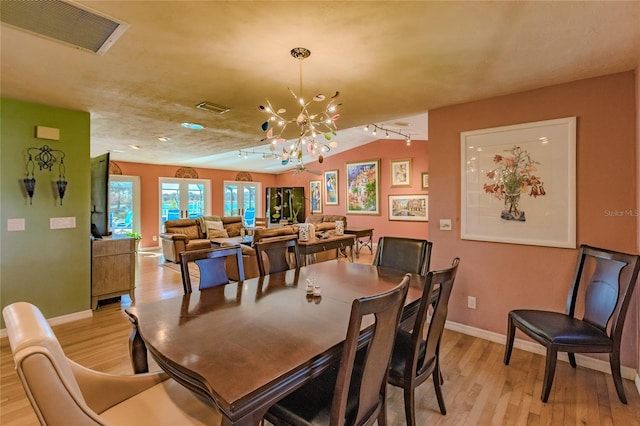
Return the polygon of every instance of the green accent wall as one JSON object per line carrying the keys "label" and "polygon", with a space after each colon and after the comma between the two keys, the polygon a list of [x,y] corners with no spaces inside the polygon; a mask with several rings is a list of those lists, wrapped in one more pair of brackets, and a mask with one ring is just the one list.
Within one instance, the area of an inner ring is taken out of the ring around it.
{"label": "green accent wall", "polygon": [[[0,103],[0,303],[2,307],[17,301],[27,301],[39,306],[46,318],[60,316],[90,309],[90,117],[89,113],[45,106],[3,98]],[[36,179],[35,191],[31,206],[22,182],[26,175],[26,149],[30,147],[41,148],[44,144],[65,153],[66,178],[69,183],[61,206],[55,183],[58,178],[58,164],[54,165],[52,171],[39,169],[36,162],[34,174]],[[55,141],[36,138],[36,125],[60,129],[60,141]],[[50,229],[50,218],[75,217],[75,228],[59,229]],[[26,228],[22,231],[8,231],[8,219],[24,219]],[[5,327],[2,319],[1,328]]]}

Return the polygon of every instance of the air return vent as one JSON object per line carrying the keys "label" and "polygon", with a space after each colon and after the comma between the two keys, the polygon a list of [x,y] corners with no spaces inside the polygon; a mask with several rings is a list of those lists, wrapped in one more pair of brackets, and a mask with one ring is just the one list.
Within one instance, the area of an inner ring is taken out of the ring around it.
{"label": "air return vent", "polygon": [[39,1],[11,0],[1,0],[0,5],[0,20],[4,23],[37,35],[101,55],[105,53],[122,34],[128,28],[128,24],[116,20],[79,4],[66,1],[55,0]]}

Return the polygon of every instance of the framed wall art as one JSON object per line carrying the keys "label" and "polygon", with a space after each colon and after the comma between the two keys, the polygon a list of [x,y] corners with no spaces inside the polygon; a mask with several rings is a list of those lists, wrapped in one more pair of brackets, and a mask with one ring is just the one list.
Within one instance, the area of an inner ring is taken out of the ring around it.
{"label": "framed wall art", "polygon": [[390,160],[390,171],[391,175],[390,177],[391,187],[411,186],[411,159],[404,159],[400,160]]}
{"label": "framed wall art", "polygon": [[428,189],[429,187],[429,175],[427,172],[423,172],[422,174],[421,172],[421,185],[422,189]]}
{"label": "framed wall art", "polygon": [[310,181],[310,202],[311,206],[310,213],[322,213],[322,181],[319,180],[315,181]]}
{"label": "framed wall art", "polygon": [[424,194],[419,195],[389,195],[389,220],[416,221],[428,221],[428,195]]}
{"label": "framed wall art", "polygon": [[461,132],[461,239],[556,247],[576,248],[576,117],[563,118],[466,132]]}
{"label": "framed wall art", "polygon": [[338,205],[338,171],[336,170],[324,172],[324,183],[325,205]]}
{"label": "framed wall art", "polygon": [[346,164],[346,192],[347,205],[346,214],[379,214],[379,160],[372,160],[363,162],[349,163]]}

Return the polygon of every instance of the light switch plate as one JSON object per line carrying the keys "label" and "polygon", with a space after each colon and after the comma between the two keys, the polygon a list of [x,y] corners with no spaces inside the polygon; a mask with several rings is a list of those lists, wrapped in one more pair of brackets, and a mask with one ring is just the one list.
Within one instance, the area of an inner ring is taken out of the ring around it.
{"label": "light switch plate", "polygon": [[440,229],[441,230],[449,231],[453,229],[452,228],[451,219],[440,219],[439,223]]}

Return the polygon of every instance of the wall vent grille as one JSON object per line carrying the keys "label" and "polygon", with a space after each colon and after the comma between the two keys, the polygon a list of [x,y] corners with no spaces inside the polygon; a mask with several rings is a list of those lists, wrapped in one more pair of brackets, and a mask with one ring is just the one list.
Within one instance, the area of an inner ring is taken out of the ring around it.
{"label": "wall vent grille", "polygon": [[9,25],[37,35],[101,55],[105,53],[122,34],[128,28],[128,24],[117,20],[78,4],[59,0],[36,1],[14,0],[1,0],[0,5],[0,21]]}

